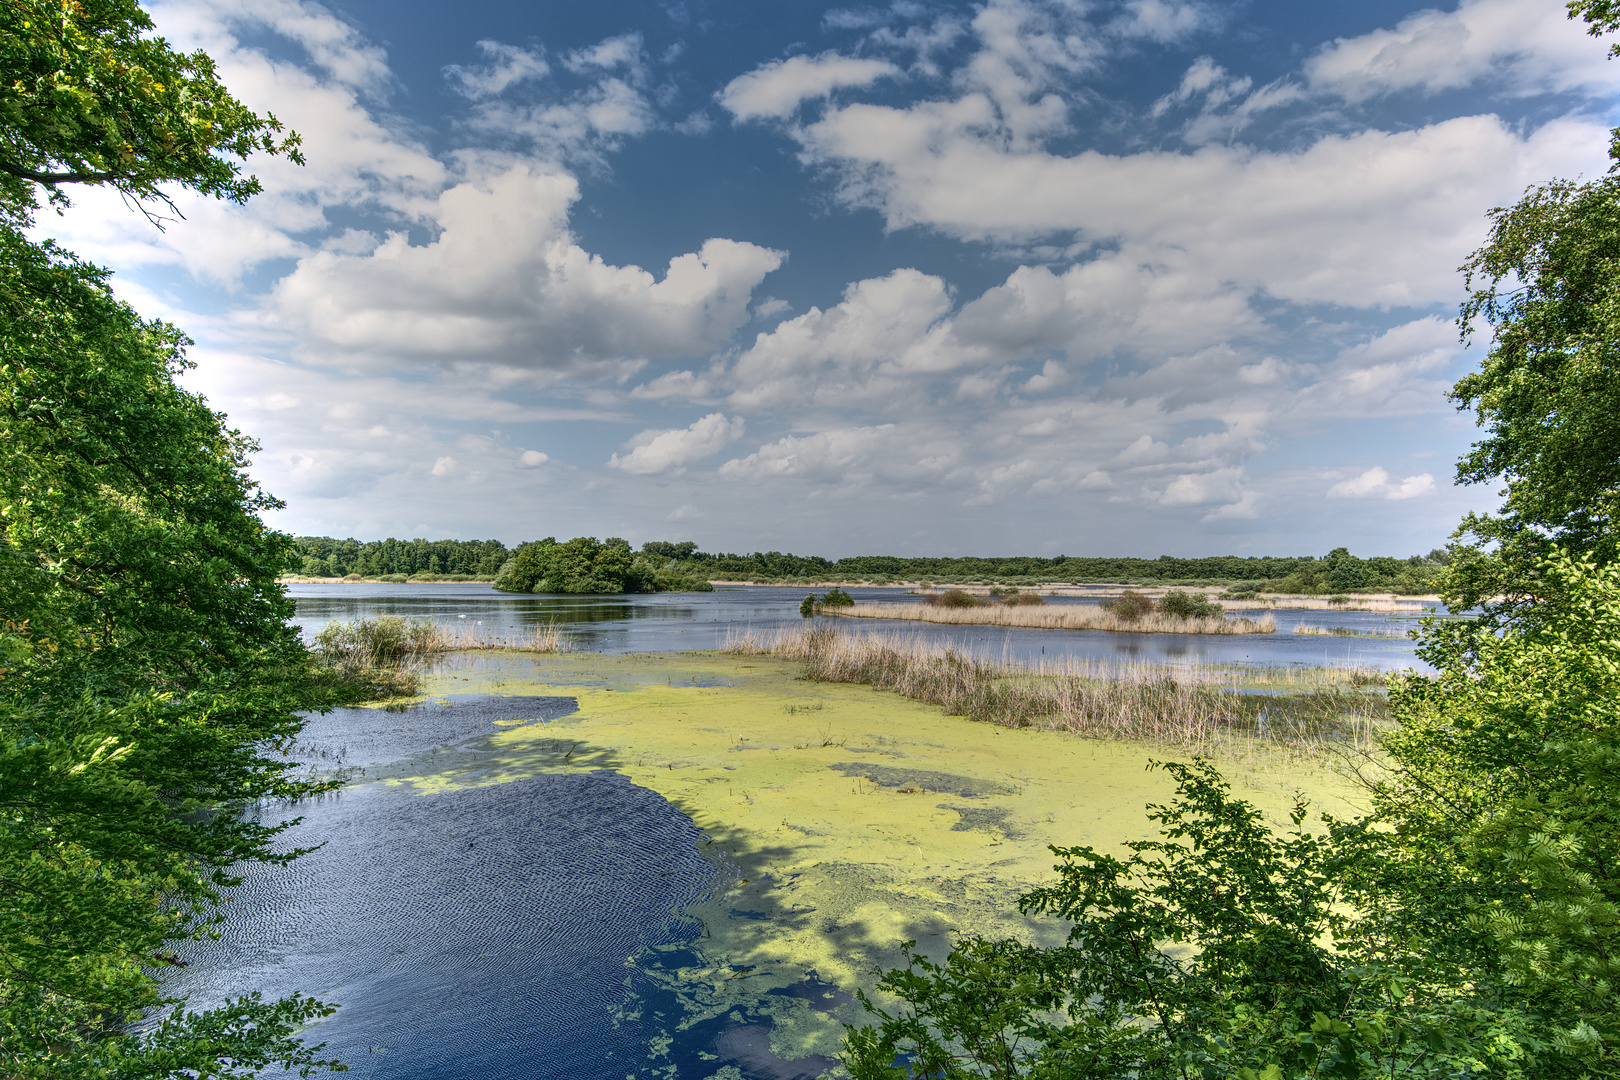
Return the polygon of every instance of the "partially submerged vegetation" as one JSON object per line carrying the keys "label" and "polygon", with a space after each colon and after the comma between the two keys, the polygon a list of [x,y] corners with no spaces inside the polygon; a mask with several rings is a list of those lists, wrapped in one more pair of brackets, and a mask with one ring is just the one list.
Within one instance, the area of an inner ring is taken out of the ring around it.
{"label": "partially submerged vegetation", "polygon": [[1241,635],[1274,633],[1276,620],[1268,614],[1259,619],[1223,617],[1215,606],[1216,615],[1183,615],[1153,612],[1150,600],[1146,612],[1137,605],[1107,607],[1081,604],[1059,605],[1019,603],[1010,604],[974,603],[895,604],[871,603],[840,607],[816,607],[818,614],[840,617],[912,621],[959,625],[989,625],[1027,628],[1154,633]]}
{"label": "partially submerged vegetation", "polygon": [[422,670],[435,660],[450,653],[477,650],[511,650],[538,653],[556,653],[568,651],[561,629],[554,623],[505,634],[485,630],[479,623],[449,622],[384,615],[371,620],[363,618],[346,623],[331,622],[308,643],[317,679],[328,685],[337,700],[375,700],[414,695],[420,690]]}
{"label": "partially submerged vegetation", "polygon": [[1187,751],[1209,753],[1239,740],[1261,739],[1301,748],[1352,747],[1366,750],[1387,708],[1382,694],[1316,686],[1294,694],[1243,695],[1225,673],[1179,672],[1163,667],[1103,666],[1065,660],[1028,666],[965,655],[946,645],[892,635],[842,633],[826,626],[766,634],[736,634],[723,647],[727,653],[772,655],[804,663],[808,681],[867,684],[942,707],[947,714],[1017,728],[1032,726],[1067,731],[1084,737],[1156,741]]}
{"label": "partially submerged vegetation", "polygon": [[1340,626],[1325,627],[1301,622],[1295,626],[1292,632],[1299,635],[1320,636],[1378,638],[1397,638],[1410,636],[1411,631],[1402,629],[1388,629],[1367,627],[1363,628]]}

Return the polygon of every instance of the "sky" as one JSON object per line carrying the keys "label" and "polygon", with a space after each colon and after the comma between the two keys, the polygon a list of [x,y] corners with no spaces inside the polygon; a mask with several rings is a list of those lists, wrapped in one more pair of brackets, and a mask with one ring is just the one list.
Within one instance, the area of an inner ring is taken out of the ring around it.
{"label": "sky", "polygon": [[1445,395],[1489,343],[1459,339],[1460,265],[1485,238],[1489,212],[1546,179],[1602,176],[1620,69],[1556,0],[1464,0],[1459,4],[1020,0],[844,6],[795,0],[356,1],[162,0],[146,6],[173,45],[207,50],[236,96],[299,132],[308,164],[253,159],[265,192],[240,208],[182,193],[161,230],[111,192],[88,190],[40,229],[114,272],[119,295],[193,337],[186,383],[261,443],[252,474],[287,506],[269,519],[291,533],[345,537],[694,539],[705,550],[908,555],[1255,555],[1420,553],[1442,544],[1463,514],[1497,505],[1491,486],[1454,487],[1455,460],[1481,432]]}

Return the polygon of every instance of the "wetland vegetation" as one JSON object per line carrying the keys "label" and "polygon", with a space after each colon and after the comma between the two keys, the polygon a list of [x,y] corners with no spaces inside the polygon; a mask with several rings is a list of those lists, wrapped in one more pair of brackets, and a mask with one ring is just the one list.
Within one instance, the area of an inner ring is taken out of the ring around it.
{"label": "wetland vegetation", "polygon": [[1149,599],[1145,610],[1135,604],[1104,606],[1070,604],[1061,606],[1025,601],[1009,603],[960,603],[911,604],[873,603],[814,607],[817,614],[841,618],[876,619],[960,625],[981,625],[1070,630],[1097,630],[1140,633],[1233,635],[1274,633],[1276,626],[1274,617],[1268,613],[1257,619],[1224,617],[1218,605],[1209,605],[1215,614],[1178,615],[1172,611],[1155,611]]}

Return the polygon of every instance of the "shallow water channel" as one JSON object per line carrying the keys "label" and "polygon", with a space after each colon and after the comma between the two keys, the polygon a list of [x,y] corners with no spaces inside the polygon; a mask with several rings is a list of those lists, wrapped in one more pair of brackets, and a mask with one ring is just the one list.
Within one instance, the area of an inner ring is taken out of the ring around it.
{"label": "shallow water channel", "polygon": [[[341,1004],[340,1012],[307,1032],[363,1078],[663,1078],[667,1080],[808,1080],[834,1067],[824,1034],[816,1052],[779,1055],[788,1017],[851,1016],[848,994],[813,977],[774,984],[742,1009],[724,1005],[694,1013],[691,997],[672,991],[678,973],[714,965],[698,948],[709,927],[693,913],[698,904],[711,920],[758,918],[724,901],[743,873],[713,840],[664,797],[605,767],[538,769],[491,784],[479,779],[504,761],[496,737],[524,728],[568,766],[577,699],[517,691],[524,696],[448,695],[404,711],[345,709],[311,719],[297,756],[310,768],[353,774],[351,786],[336,794],[264,814],[302,819],[282,836],[286,847],[316,848],[287,867],[248,867],[216,941],[193,944],[169,984],[198,1007],[254,989],[274,997],[298,991]],[[615,654],[713,649],[733,632],[803,625],[796,610],[804,588],[756,588],[646,597],[513,597],[476,585],[292,586],[299,625],[310,634],[328,622],[387,613],[479,624],[494,632],[558,622],[576,653]],[[851,632],[887,630],[945,640],[994,658],[1055,658],[1213,664],[1411,666],[1411,643],[1403,638],[1338,638],[1289,634],[1296,622],[1388,633],[1403,618],[1367,613],[1278,611],[1275,635],[1232,638],[853,623]],[[857,600],[902,600],[904,590],[856,589]],[[749,973],[722,969],[707,976],[723,989]],[[455,776],[453,784],[398,783],[401,778]]]}

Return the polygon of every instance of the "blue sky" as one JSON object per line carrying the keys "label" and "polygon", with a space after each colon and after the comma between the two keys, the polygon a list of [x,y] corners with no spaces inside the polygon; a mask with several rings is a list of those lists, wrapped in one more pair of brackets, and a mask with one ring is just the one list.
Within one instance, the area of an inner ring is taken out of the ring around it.
{"label": "blue sky", "polygon": [[344,536],[693,538],[704,548],[825,554],[1319,554],[1344,543],[1360,554],[1413,554],[1441,543],[1464,511],[1493,506],[1493,490],[1452,487],[1453,463],[1477,432],[1443,395],[1479,355],[1457,341],[1458,265],[1483,238],[1487,211],[1541,180],[1602,174],[1620,70],[1555,0],[1477,0],[1444,6],[1033,0],[853,6],[793,2],[301,3],[296,0],[168,0],[148,7],[174,44],[208,49],[237,95],[302,133],[309,165],[254,161],[266,194],[239,208],[178,196],[182,217],[160,232],[106,193],[88,192],[45,229],[115,272],[121,294],[196,338],[189,383],[262,443],[254,474],[289,505],[273,521],[289,531]]}

